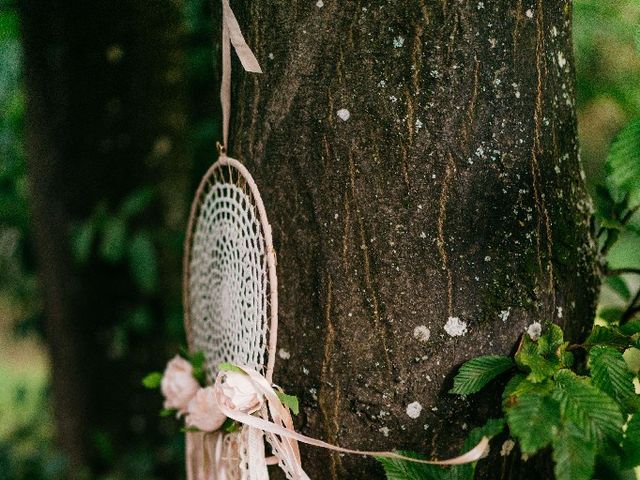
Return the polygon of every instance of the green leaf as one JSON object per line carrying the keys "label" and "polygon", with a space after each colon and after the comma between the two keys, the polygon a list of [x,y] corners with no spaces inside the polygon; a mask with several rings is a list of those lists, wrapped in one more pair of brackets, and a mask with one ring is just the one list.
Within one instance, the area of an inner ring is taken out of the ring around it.
{"label": "green leaf", "polygon": [[562,422],[569,422],[580,428],[589,440],[601,440],[607,437],[619,442],[622,434],[623,417],[619,407],[613,399],[592,385],[584,377],[579,377],[569,370],[563,369],[555,374],[556,386],[553,393],[554,398],[560,402]]}
{"label": "green leaf", "polygon": [[143,187],[135,191],[125,198],[120,208],[120,215],[126,219],[139,214],[143,212],[151,202],[153,199],[153,188],[146,186],[148,187]]}
{"label": "green leaf", "polygon": [[119,261],[124,255],[125,251],[126,237],[126,224],[122,218],[116,216],[107,218],[102,228],[102,239],[100,245],[100,254],[105,261],[112,263]]}
{"label": "green leaf", "polygon": [[619,275],[615,275],[617,276],[608,277],[606,283],[607,286],[617,293],[620,298],[626,301],[630,300],[631,296],[631,293],[624,278]]}
{"label": "green leaf", "polygon": [[239,367],[237,366],[227,362],[223,362],[218,365],[218,370],[221,371],[225,371],[229,372],[240,373],[246,376],[246,372]]}
{"label": "green leaf", "polygon": [[152,372],[147,375],[143,378],[142,383],[146,388],[151,389],[156,389],[160,387],[163,376],[163,374],[159,372]]}
{"label": "green leaf", "polygon": [[560,423],[560,406],[558,402],[549,396],[542,395],[537,393],[526,393],[517,398],[515,405],[506,411],[510,431],[519,441],[522,452],[528,454],[532,454],[545,447],[550,443],[555,432]]}
{"label": "green leaf", "polygon": [[[473,448],[485,437],[491,439],[502,432],[506,423],[504,418],[498,419],[489,419],[483,426],[477,427],[471,430],[468,436],[465,440],[463,447],[460,453],[462,454],[466,453]],[[446,480],[473,480],[477,462],[472,463],[450,467]]]}
{"label": "green leaf", "polygon": [[597,314],[598,318],[599,318],[610,324],[615,323],[620,321],[624,313],[624,309],[617,307],[603,307],[598,310]]}
{"label": "green leaf", "polygon": [[72,238],[72,249],[75,260],[80,264],[84,264],[89,260],[96,234],[96,227],[93,219],[89,219],[78,226]]}
{"label": "green leaf", "polygon": [[296,395],[289,395],[282,391],[277,390],[276,393],[281,402],[291,410],[295,415],[299,415],[299,401]]}
{"label": "green leaf", "polygon": [[178,410],[173,409],[169,409],[163,408],[160,412],[160,416],[162,417],[166,417],[175,415],[177,411]]}
{"label": "green leaf", "polygon": [[605,163],[606,183],[613,199],[617,204],[628,198],[628,207],[632,208],[640,203],[640,117],[630,122],[618,135],[613,142]]}
{"label": "green leaf", "polygon": [[589,356],[592,384],[618,402],[623,411],[635,411],[638,405],[638,401],[633,382],[633,375],[629,370],[622,354],[618,350],[608,347],[594,347],[589,351]]}
{"label": "green leaf", "polygon": [[586,438],[581,430],[572,424],[568,422],[559,433],[553,437],[552,443],[553,449],[553,458],[555,465],[554,471],[557,480],[591,480],[594,469],[596,450],[593,441]]}
{"label": "green leaf", "polygon": [[475,358],[463,364],[454,379],[454,385],[450,393],[462,395],[466,395],[478,392],[490,381],[513,366],[513,362],[511,358],[504,356],[492,355],[490,356],[484,356]]}
{"label": "green leaf", "polygon": [[622,349],[626,349],[631,343],[629,338],[618,331],[616,327],[607,327],[598,325],[594,325],[593,330],[583,344],[588,347],[599,346],[607,346],[616,347]]}
{"label": "green leaf", "polygon": [[531,340],[528,334],[524,334],[517,352],[515,356],[516,364],[524,370],[529,371],[528,380],[534,383],[539,383],[552,376],[560,366],[551,362],[545,358],[539,353],[537,344]]}
{"label": "green leaf", "polygon": [[[380,457],[375,457],[383,465],[387,480],[448,480],[448,473],[445,468],[434,465],[422,464],[400,460]],[[414,452],[398,451],[399,454],[409,457],[424,459],[425,457]]]}
{"label": "green leaf", "polygon": [[155,248],[149,236],[146,232],[140,232],[134,235],[129,245],[129,263],[132,275],[137,285],[143,293],[150,294],[155,292],[158,282],[158,268]]}
{"label": "green leaf", "polygon": [[620,332],[624,335],[632,336],[636,334],[640,333],[640,320],[634,320],[626,323],[618,327]]}
{"label": "green leaf", "polygon": [[538,351],[539,354],[545,357],[553,356],[558,358],[558,350],[563,345],[564,341],[562,329],[558,325],[550,324],[545,327],[544,332],[537,341]]}
{"label": "green leaf", "polygon": [[636,413],[631,418],[627,424],[627,426],[622,444],[623,453],[623,465],[627,468],[631,468],[640,465],[640,413]]}
{"label": "green leaf", "polygon": [[232,433],[238,431],[240,428],[240,424],[232,419],[231,418],[227,418],[224,422],[221,428],[224,432],[228,433]]}

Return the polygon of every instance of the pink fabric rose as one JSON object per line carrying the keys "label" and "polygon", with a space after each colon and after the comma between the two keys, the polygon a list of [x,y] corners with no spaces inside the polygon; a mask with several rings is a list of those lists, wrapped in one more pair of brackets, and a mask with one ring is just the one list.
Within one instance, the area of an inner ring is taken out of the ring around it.
{"label": "pink fabric rose", "polygon": [[184,421],[188,427],[194,427],[203,432],[211,432],[219,429],[225,421],[226,417],[221,411],[215,398],[214,387],[208,387],[199,389],[193,398],[189,403],[187,409],[187,415]]}
{"label": "pink fabric rose", "polygon": [[249,376],[238,372],[227,372],[224,381],[221,385],[222,395],[220,401],[228,408],[232,410],[237,410],[249,414],[253,413],[261,408],[264,401],[263,395],[258,392],[255,387]]}
{"label": "pink fabric rose", "polygon": [[193,369],[191,363],[177,355],[167,364],[161,383],[161,391],[165,398],[164,408],[177,410],[181,414],[185,414],[189,401],[193,398],[200,387],[193,375]]}

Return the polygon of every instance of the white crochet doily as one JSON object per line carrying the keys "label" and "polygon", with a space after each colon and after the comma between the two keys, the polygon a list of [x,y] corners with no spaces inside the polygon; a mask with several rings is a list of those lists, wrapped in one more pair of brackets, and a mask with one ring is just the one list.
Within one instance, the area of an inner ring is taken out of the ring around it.
{"label": "white crochet doily", "polygon": [[246,168],[236,160],[223,155],[210,169],[202,180],[193,203],[186,242],[184,282],[185,322],[191,350],[204,352],[209,381],[214,381],[219,363],[226,362],[250,367],[266,375],[270,379],[273,367],[276,332],[277,287],[275,273],[275,263],[270,230],[263,205],[255,183]]}

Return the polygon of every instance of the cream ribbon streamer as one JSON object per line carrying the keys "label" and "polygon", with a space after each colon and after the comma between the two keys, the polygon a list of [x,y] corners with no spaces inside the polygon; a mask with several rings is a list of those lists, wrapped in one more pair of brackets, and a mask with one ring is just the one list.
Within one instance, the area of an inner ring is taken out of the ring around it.
{"label": "cream ribbon streamer", "polygon": [[[294,480],[309,480],[308,476],[302,469],[297,441],[311,445],[343,453],[367,456],[382,457],[418,463],[446,466],[459,465],[474,462],[480,459],[486,451],[489,444],[489,438],[485,437],[471,450],[460,456],[446,460],[425,460],[408,457],[389,451],[366,451],[350,449],[338,446],[300,434],[293,429],[293,423],[288,408],[283,405],[274,389],[262,375],[256,371],[247,367],[240,367],[250,378],[256,391],[265,398],[272,421],[252,415],[233,409],[228,408],[223,400],[224,393],[221,387],[227,372],[220,372],[216,379],[214,393],[220,409],[226,416],[245,425],[259,429],[270,434],[270,439],[274,452],[280,463],[286,465],[287,469],[292,472]],[[267,417],[264,411],[262,416]]]}
{"label": "cream ribbon streamer", "polygon": [[246,72],[263,73],[255,56],[247,44],[243,36],[237,20],[231,8],[228,0],[222,0],[222,78],[220,95],[222,107],[223,121],[223,146],[225,153],[227,149],[230,117],[231,97],[231,56],[230,47],[232,44]]}

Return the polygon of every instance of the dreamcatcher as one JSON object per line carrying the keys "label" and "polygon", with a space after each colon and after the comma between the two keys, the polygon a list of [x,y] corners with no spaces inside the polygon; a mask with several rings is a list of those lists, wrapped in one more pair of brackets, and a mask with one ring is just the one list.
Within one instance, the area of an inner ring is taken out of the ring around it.
{"label": "dreamcatcher", "polygon": [[[192,377],[192,367],[184,359],[177,357],[169,363],[162,380],[165,405],[175,409],[178,415],[186,415],[186,424],[200,427],[187,432],[186,447],[187,476],[189,480],[261,480],[268,479],[268,465],[279,465],[290,480],[304,480],[309,478],[302,468],[298,441],[346,453],[383,456],[419,462],[449,465],[476,461],[488,445],[486,439],[465,455],[448,461],[434,462],[412,459],[390,452],[365,452],[341,448],[295,432],[289,409],[272,381],[275,359],[278,311],[276,265],[270,226],[258,189],[250,173],[239,161],[227,156],[230,110],[231,44],[246,71],[261,73],[259,64],[243,38],[240,28],[227,0],[222,0],[222,75],[221,98],[223,117],[223,143],[218,145],[219,158],[207,172],[199,185],[191,209],[185,245],[183,289],[186,331],[191,352],[202,352],[204,362],[204,377],[199,385]],[[270,457],[266,453],[265,438],[269,445]]]}

